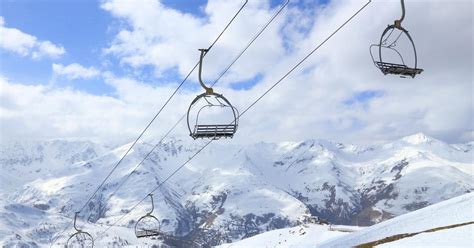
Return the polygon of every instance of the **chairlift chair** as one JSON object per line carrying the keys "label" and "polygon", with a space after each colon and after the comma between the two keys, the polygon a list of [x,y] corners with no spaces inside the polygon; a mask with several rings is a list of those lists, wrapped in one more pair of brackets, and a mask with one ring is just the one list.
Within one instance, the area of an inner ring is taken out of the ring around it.
{"label": "chairlift chair", "polygon": [[[378,68],[379,68],[384,75],[390,74],[397,75],[404,77],[409,76],[413,78],[418,74],[419,74],[424,70],[417,67],[417,55],[415,45],[413,39],[405,28],[401,26],[401,24],[405,16],[405,9],[404,0],[401,0],[402,11],[402,15],[400,19],[394,21],[394,24],[388,26],[383,32],[381,36],[380,40],[378,44],[372,44],[370,47],[370,54],[374,64]],[[396,48],[397,43],[402,35],[406,36],[410,42],[413,49],[413,53],[414,59],[413,67],[408,66],[405,62],[404,58],[400,52]],[[397,62],[389,62],[383,59],[382,54],[387,51],[391,51],[395,53],[401,59]],[[389,43],[388,41],[392,34],[398,30],[400,32],[394,41]],[[373,48],[378,48],[378,62],[373,54]]]}
{"label": "chairlift chair", "polygon": [[[187,123],[190,134],[193,139],[208,138],[216,140],[222,138],[232,138],[237,130],[238,124],[238,118],[239,114],[237,109],[221,94],[216,93],[211,87],[207,87],[202,80],[202,65],[203,59],[209,49],[198,49],[201,51],[199,67],[199,81],[201,85],[205,90],[205,92],[197,96],[191,103],[188,109],[187,116]],[[232,113],[233,121],[229,123],[220,123],[216,124],[212,123],[203,123],[199,118],[202,111],[209,111],[210,108],[223,108]],[[190,113],[193,108],[201,101],[205,101],[204,105],[198,110],[194,122],[191,120]]]}
{"label": "chairlift chair", "polygon": [[142,238],[158,236],[160,235],[160,224],[159,220],[151,213],[154,211],[154,204],[152,194],[149,194],[151,200],[152,206],[151,211],[149,212],[138,220],[135,226],[135,233],[137,238]]}
{"label": "chairlift chair", "polygon": [[94,247],[94,241],[92,235],[77,228],[76,224],[76,220],[79,213],[80,212],[76,212],[75,214],[74,221],[74,228],[77,232],[72,235],[71,235],[67,241],[66,247],[69,248],[89,248]]}

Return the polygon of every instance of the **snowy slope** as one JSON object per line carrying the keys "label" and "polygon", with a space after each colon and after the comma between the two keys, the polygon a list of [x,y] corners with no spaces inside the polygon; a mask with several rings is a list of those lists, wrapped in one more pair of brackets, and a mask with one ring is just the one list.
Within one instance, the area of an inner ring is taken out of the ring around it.
{"label": "snowy slope", "polygon": [[[349,234],[350,232],[359,230],[362,228],[346,226],[331,227],[327,225],[307,224],[294,227],[281,229],[271,231],[248,238],[234,243],[220,245],[218,247],[222,248],[255,247],[314,247],[321,243],[328,240],[342,237]],[[345,230],[343,231],[337,231],[339,230]]]}
{"label": "snowy slope", "polygon": [[[399,216],[348,235],[322,243],[319,247],[349,247],[381,239],[398,234],[418,232],[434,228],[470,222],[474,221],[474,193],[469,193],[428,207]],[[474,223],[466,226],[418,235],[391,243],[381,245],[381,247],[412,247],[417,244],[421,244],[425,246],[439,245],[443,244],[437,242],[455,242],[448,245],[458,247],[472,247],[474,243],[472,232]],[[450,238],[443,240],[446,237]]]}
{"label": "snowy slope", "polygon": [[[162,230],[173,235],[214,245],[236,241],[263,232],[300,225],[307,222],[310,216],[317,216],[336,224],[370,225],[474,190],[472,143],[451,145],[421,134],[416,134],[383,145],[364,147],[311,139],[303,142],[259,143],[248,146],[240,146],[228,141],[215,142],[196,157],[169,181],[155,192],[155,214],[162,223]],[[51,141],[19,142],[0,145],[0,244],[24,244],[49,245],[48,239],[61,230],[74,214],[84,203],[130,145],[111,147],[89,141],[67,140],[49,140]],[[201,147],[202,143],[188,139],[170,138],[159,146],[116,194],[112,195],[116,188],[153,146],[148,143],[138,143],[90,204],[81,212],[80,223],[94,235],[119,218]],[[126,217],[101,240],[102,244],[138,244],[132,229],[137,219],[149,210],[151,204],[147,200]],[[69,228],[66,233],[74,231]]]}
{"label": "snowy slope", "polygon": [[403,239],[392,242],[379,245],[376,247],[381,247],[386,248],[391,247],[395,248],[402,247],[426,247],[428,243],[430,247],[474,247],[474,225],[468,225],[460,227],[444,230],[428,233],[419,234],[413,237]]}
{"label": "snowy slope", "polygon": [[[361,228],[346,226],[337,226],[319,225],[311,224],[271,231],[261,234],[234,243],[218,246],[221,247],[322,247],[351,247],[378,240],[398,234],[412,233],[450,225],[470,222],[474,221],[474,193],[469,193],[419,210],[408,213],[369,227]],[[413,236],[382,244],[375,247],[474,247],[474,224],[463,226],[442,230],[420,234]]]}

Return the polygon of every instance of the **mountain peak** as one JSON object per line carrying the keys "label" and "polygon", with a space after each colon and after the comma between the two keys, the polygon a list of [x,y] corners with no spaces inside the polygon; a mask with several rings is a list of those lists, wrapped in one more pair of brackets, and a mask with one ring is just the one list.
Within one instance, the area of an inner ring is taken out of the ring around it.
{"label": "mountain peak", "polygon": [[409,136],[407,136],[401,139],[407,143],[412,144],[414,145],[427,143],[433,140],[435,140],[421,132],[420,132]]}

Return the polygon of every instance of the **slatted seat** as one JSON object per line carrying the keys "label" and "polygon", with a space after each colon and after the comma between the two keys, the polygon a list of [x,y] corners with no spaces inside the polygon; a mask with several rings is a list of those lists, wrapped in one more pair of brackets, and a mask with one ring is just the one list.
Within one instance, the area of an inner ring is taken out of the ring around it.
{"label": "slatted seat", "polygon": [[156,230],[137,230],[136,233],[136,237],[139,238],[149,237],[156,236],[160,235],[160,232]]}
{"label": "slatted seat", "polygon": [[225,125],[195,125],[194,131],[191,136],[195,139],[200,138],[211,138],[215,139],[224,138],[232,138],[236,131],[237,127],[238,126],[234,124],[230,125],[229,124]]}
{"label": "slatted seat", "polygon": [[406,67],[406,65],[383,62],[377,61],[376,63],[377,65],[384,74],[391,74],[405,76],[415,77],[415,75],[420,74],[423,70],[424,69]]}

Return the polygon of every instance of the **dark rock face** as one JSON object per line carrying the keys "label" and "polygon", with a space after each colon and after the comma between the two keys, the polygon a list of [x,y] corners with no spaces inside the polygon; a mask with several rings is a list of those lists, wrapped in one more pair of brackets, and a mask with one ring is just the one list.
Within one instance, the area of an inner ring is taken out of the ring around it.
{"label": "dark rock face", "polygon": [[[290,194],[306,205],[310,211],[311,215],[320,218],[325,219],[334,224],[369,226],[395,216],[393,214],[384,210],[380,210],[375,207],[378,203],[388,204],[387,201],[391,200],[395,201],[400,198],[400,194],[397,188],[397,183],[403,176],[403,172],[410,164],[407,159],[402,159],[387,170],[383,171],[384,175],[390,175],[390,178],[378,179],[373,179],[369,185],[356,191],[349,189],[341,183],[336,185],[325,182],[319,187],[313,188],[308,188],[304,191],[291,190]],[[413,211],[427,206],[431,204],[429,201],[423,200],[429,192],[430,188],[426,186],[422,186],[413,189],[413,194],[418,195],[411,203],[400,206],[407,211]],[[323,204],[311,204],[311,197],[307,196],[311,192],[322,192],[325,196],[322,200]],[[344,201],[341,197],[337,195],[338,188],[350,193],[350,201]]]}
{"label": "dark rock face", "polygon": [[423,202],[415,202],[408,204],[407,204],[402,207],[409,211],[413,211],[427,206],[429,205],[429,202],[425,201],[421,201]]}
{"label": "dark rock face", "polygon": [[42,210],[46,210],[50,209],[50,206],[48,204],[44,204],[40,203],[41,204],[34,204],[33,206],[38,209]]}
{"label": "dark rock face", "polygon": [[210,209],[199,209],[194,204],[188,203],[185,208],[186,215],[189,219],[181,220],[191,225],[190,230],[186,235],[180,235],[176,232],[177,235],[173,236],[164,237],[164,243],[173,247],[210,247],[225,243],[250,237],[266,231],[288,227],[296,224],[285,218],[277,216],[273,213],[265,213],[260,215],[248,214],[241,216],[236,214],[230,213],[230,219],[226,220],[223,227],[215,229],[214,220],[226,211],[224,206],[230,191],[224,191],[212,197],[210,204]]}

